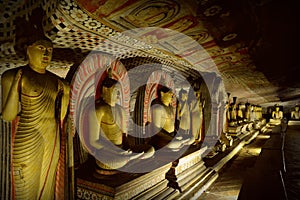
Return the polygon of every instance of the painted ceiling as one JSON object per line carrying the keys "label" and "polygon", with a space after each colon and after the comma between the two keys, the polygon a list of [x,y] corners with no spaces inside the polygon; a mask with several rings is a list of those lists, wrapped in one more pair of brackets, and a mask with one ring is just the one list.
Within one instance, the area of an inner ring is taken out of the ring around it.
{"label": "painted ceiling", "polygon": [[0,55],[0,73],[7,69],[25,64],[22,46],[33,35],[42,32],[53,41],[55,46],[53,60],[49,69],[61,76],[66,76],[69,71],[79,64],[90,51],[95,50],[111,54],[127,63],[129,58],[142,57],[148,57],[166,65],[179,70],[187,77],[195,71],[208,72],[214,72],[222,78],[227,92],[234,96],[238,97],[238,101],[262,104],[269,102],[299,101],[300,93],[299,64],[296,59],[299,54],[299,28],[296,15],[298,11],[292,1],[256,0],[235,1],[231,0],[224,1],[220,0],[163,0],[63,0],[59,1],[3,1],[0,31],[1,50]]}

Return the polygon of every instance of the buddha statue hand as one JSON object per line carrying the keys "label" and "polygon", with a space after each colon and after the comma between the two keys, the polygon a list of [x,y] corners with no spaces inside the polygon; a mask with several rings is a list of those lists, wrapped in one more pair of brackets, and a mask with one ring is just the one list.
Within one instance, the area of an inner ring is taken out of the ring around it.
{"label": "buddha statue hand", "polygon": [[[2,99],[2,115],[3,119],[7,121],[11,121],[15,119],[16,118],[19,111],[19,92],[21,85],[22,69],[19,69],[12,79],[12,77],[3,78],[2,81],[2,90],[7,92],[8,93],[4,92],[1,94],[4,96],[7,96]],[[12,80],[11,85],[10,84],[10,80]]]}
{"label": "buddha statue hand", "polygon": [[146,151],[144,151],[144,155],[140,158],[143,159],[147,159],[153,156],[155,152],[154,146],[153,148],[152,146]]}
{"label": "buddha statue hand", "polygon": [[132,153],[132,152],[127,156],[129,156],[129,160],[133,160],[139,158],[144,155],[144,152],[138,153]]}
{"label": "buddha statue hand", "polygon": [[20,87],[20,82],[22,75],[22,69],[19,69],[16,74],[13,82],[13,88],[15,89],[19,89]]}

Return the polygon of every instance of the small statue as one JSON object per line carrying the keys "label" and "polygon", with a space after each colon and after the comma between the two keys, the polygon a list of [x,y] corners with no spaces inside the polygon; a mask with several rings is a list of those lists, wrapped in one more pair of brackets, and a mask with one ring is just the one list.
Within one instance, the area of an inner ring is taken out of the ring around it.
{"label": "small statue", "polygon": [[256,116],[257,120],[261,120],[262,118],[262,107],[261,106],[257,106],[257,110],[256,108],[257,113]]}
{"label": "small statue", "polygon": [[182,132],[185,137],[187,137],[189,136],[190,124],[190,111],[189,106],[187,102],[188,98],[188,94],[186,90],[182,89],[179,92],[179,100],[177,106],[177,113],[178,131]]}
{"label": "small statue", "polygon": [[153,135],[150,142],[156,149],[160,149],[166,146],[169,149],[173,151],[177,151],[181,149],[185,145],[190,144],[191,139],[183,139],[183,136],[175,132],[175,108],[171,105],[174,95],[173,91],[169,88],[164,86],[159,86],[157,91],[158,95],[158,98],[154,100],[151,104],[152,117],[152,124],[151,122],[152,130]]}
{"label": "small statue", "polygon": [[295,119],[299,120],[300,118],[300,113],[299,108],[300,106],[298,105],[296,105],[294,109],[291,113],[291,119]]}
{"label": "small statue", "polygon": [[197,144],[203,140],[204,136],[204,129],[203,131],[204,125],[204,117],[203,110],[205,105],[205,101],[203,99],[201,102],[201,94],[200,89],[196,89],[195,91],[194,89],[194,95],[190,103],[191,115],[191,126],[192,134],[195,140],[195,143],[193,144]]}
{"label": "small statue", "polygon": [[255,120],[256,122],[256,106],[255,105],[251,105],[250,119],[250,121],[254,122]]}
{"label": "small statue", "polygon": [[280,107],[277,103],[275,106],[275,111],[272,112],[272,118],[276,120],[281,120],[283,117],[283,113],[284,112],[280,111]]}
{"label": "small statue", "polygon": [[250,118],[251,108],[251,104],[247,102],[245,105],[246,109],[245,107],[245,114],[244,121],[246,122],[250,122]]}
{"label": "small statue", "polygon": [[242,104],[239,103],[238,106],[237,116],[237,120],[239,124],[243,122],[244,118],[242,107]]}
{"label": "small statue", "polygon": [[4,120],[11,121],[16,119],[19,109],[20,103],[20,115],[13,141],[12,155],[14,194],[16,199],[47,199],[62,198],[64,194],[64,187],[57,187],[57,185],[64,186],[64,175],[61,170],[60,166],[64,166],[65,159],[61,147],[64,143],[62,137],[63,133],[61,125],[66,115],[69,101],[69,86],[57,76],[46,70],[51,61],[53,47],[51,41],[47,40],[38,40],[27,47],[27,55],[29,62],[28,66],[21,67],[6,71],[2,76],[2,112]]}
{"label": "small statue", "polygon": [[102,92],[100,100],[96,102],[95,110],[90,110],[88,119],[89,123],[89,145],[93,148],[92,152],[91,152],[96,159],[96,164],[100,169],[96,171],[101,174],[102,172],[106,173],[105,170],[111,170],[111,172],[116,172],[115,170],[120,168],[126,165],[130,160],[141,159],[145,159],[153,156],[154,152],[154,148],[150,147],[146,152],[139,153],[135,153],[131,150],[124,146],[125,140],[127,139],[126,116],[124,108],[118,104],[118,95],[119,95],[121,86],[118,81],[113,79],[107,76],[102,83]]}
{"label": "small statue", "polygon": [[235,103],[231,103],[229,109],[229,126],[237,126],[237,116],[236,105]]}

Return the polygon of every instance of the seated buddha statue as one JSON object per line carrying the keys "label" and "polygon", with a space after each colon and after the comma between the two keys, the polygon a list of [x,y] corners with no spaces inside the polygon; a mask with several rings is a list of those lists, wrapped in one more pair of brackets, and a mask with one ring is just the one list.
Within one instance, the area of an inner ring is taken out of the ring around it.
{"label": "seated buddha statue", "polygon": [[298,105],[296,105],[294,109],[291,113],[291,119],[294,119],[299,120],[300,118],[300,113],[299,108],[300,106]]}
{"label": "seated buddha statue", "polygon": [[279,105],[275,105],[275,111],[272,112],[272,118],[276,120],[281,120],[283,117],[283,113],[284,112],[280,111],[280,109]]}
{"label": "seated buddha statue", "polygon": [[89,111],[89,144],[93,149],[92,155],[96,158],[96,163],[98,167],[97,173],[101,173],[106,170],[111,170],[113,171],[122,167],[126,165],[129,161],[137,159],[145,159],[153,156],[154,152],[154,148],[150,147],[144,152],[139,153],[135,153],[131,150],[125,148],[124,144],[127,137],[126,118],[125,110],[122,106],[118,104],[118,95],[120,91],[121,86],[119,82],[111,78],[108,77],[103,80],[102,84],[102,88],[101,99],[96,102],[95,109]]}
{"label": "seated buddha statue", "polygon": [[172,151],[178,151],[184,146],[192,143],[194,139],[188,139],[190,138],[185,139],[180,131],[176,133],[175,126],[175,116],[176,110],[171,104],[173,100],[174,95],[173,91],[169,88],[164,86],[159,86],[157,92],[158,98],[152,101],[151,106],[151,120],[152,118],[151,127],[152,135],[150,143],[156,149],[160,149],[164,147]]}

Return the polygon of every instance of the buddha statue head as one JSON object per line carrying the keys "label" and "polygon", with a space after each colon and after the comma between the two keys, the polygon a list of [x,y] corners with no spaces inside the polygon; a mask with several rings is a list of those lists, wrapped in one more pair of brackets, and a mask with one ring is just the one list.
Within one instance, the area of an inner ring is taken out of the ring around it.
{"label": "buddha statue head", "polygon": [[174,96],[174,93],[171,88],[169,88],[165,86],[159,86],[157,91],[158,97],[164,105],[168,105],[167,106],[171,104],[173,100]]}
{"label": "buddha statue head", "polygon": [[188,94],[186,90],[182,89],[179,91],[179,100],[183,102],[186,102],[188,98]]}
{"label": "buddha statue head", "polygon": [[298,112],[300,107],[299,105],[296,105],[295,107],[295,111]]}
{"label": "buddha statue head", "polygon": [[120,83],[116,80],[108,77],[104,79],[102,83],[102,97],[103,101],[112,106],[113,106],[118,102],[120,93],[121,87]]}
{"label": "buddha statue head", "polygon": [[279,112],[280,108],[280,107],[277,103],[275,106],[275,111],[278,112]]}
{"label": "buddha statue head", "polygon": [[48,40],[39,40],[35,42],[27,47],[27,55],[29,62],[29,66],[35,71],[41,73],[45,73],[46,69],[46,67],[50,64],[52,57],[52,51],[53,49],[52,42]]}

